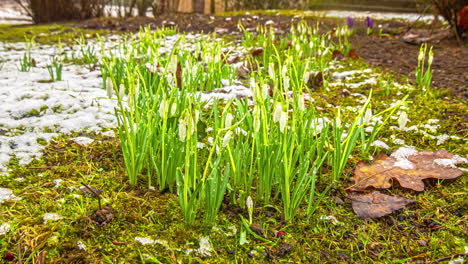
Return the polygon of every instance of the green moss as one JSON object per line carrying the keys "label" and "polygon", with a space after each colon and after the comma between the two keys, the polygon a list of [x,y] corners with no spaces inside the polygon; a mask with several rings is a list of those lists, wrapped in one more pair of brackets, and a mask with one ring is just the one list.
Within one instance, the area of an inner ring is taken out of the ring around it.
{"label": "green moss", "polygon": [[65,43],[74,43],[83,35],[90,37],[94,37],[98,35],[107,35],[109,31],[101,30],[90,30],[78,28],[71,24],[49,24],[45,25],[0,25],[0,41],[13,43],[18,42],[24,42],[25,40],[34,38],[35,42],[42,44],[57,44],[59,40]]}

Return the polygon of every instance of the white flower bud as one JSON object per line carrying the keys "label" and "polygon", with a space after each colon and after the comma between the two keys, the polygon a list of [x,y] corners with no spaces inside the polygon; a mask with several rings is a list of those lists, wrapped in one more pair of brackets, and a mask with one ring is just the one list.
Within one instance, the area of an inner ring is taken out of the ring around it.
{"label": "white flower bud", "polygon": [[229,143],[233,133],[232,132],[230,129],[224,136],[223,138],[222,145],[223,148],[226,147]]}
{"label": "white flower bud", "polygon": [[287,91],[289,90],[290,84],[290,79],[287,75],[283,80],[283,88]]}
{"label": "white flower bud", "polygon": [[246,200],[246,205],[249,210],[252,210],[253,208],[253,201],[251,197],[252,196],[248,196]]}
{"label": "white flower bud", "polygon": [[279,123],[280,127],[280,131],[283,132],[284,132],[284,130],[286,126],[288,118],[288,112],[283,111],[282,113],[281,111]]}
{"label": "white flower bud", "polygon": [[166,99],[165,99],[161,101],[159,108],[159,114],[161,118],[165,118],[167,109],[167,103],[168,103]]}
{"label": "white flower bud", "polygon": [[264,84],[263,83],[262,88],[261,94],[263,99],[266,99],[267,98],[269,94],[269,90],[270,86],[268,84]]}
{"label": "white flower bud", "polygon": [[107,95],[109,98],[112,97],[113,91],[113,83],[111,79],[112,78],[107,77],[106,82],[106,89]]}
{"label": "white flower bud", "polygon": [[232,122],[234,117],[233,116],[231,113],[228,113],[225,118],[225,128],[228,128],[232,126]]}
{"label": "white flower bud", "polygon": [[276,103],[273,114],[273,121],[276,122],[274,123],[279,122],[282,110],[282,104],[280,103]]}
{"label": "white flower bud", "polygon": [[119,97],[122,98],[124,97],[125,93],[125,88],[124,84],[120,84],[119,87]]}
{"label": "white flower bud", "polygon": [[176,114],[177,108],[177,103],[175,102],[173,102],[171,106],[171,116],[174,116]]}
{"label": "white flower bud", "polygon": [[269,77],[272,79],[276,78],[275,77],[274,65],[273,63],[269,63],[268,70]]}
{"label": "white flower bud", "polygon": [[179,119],[179,139],[183,142],[185,141],[186,137],[187,123],[185,119]]}
{"label": "white flower bud", "polygon": [[365,123],[369,123],[371,120],[373,115],[372,113],[372,109],[370,108],[368,108],[365,113],[363,122]]}
{"label": "white flower bud", "polygon": [[305,109],[305,104],[304,95],[302,94],[298,96],[298,108],[300,111],[304,111]]}

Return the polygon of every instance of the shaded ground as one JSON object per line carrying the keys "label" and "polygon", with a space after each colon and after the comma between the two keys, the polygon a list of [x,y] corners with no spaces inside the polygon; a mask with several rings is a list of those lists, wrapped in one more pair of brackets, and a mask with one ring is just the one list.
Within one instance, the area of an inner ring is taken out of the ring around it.
{"label": "shaded ground", "polygon": [[[286,32],[292,23],[296,23],[300,18],[287,16],[249,15],[240,15],[228,17],[220,17],[200,15],[181,15],[169,14],[153,18],[136,18],[122,19],[112,18],[96,19],[80,22],[80,26],[89,29],[107,29],[117,31],[137,31],[142,26],[149,26],[153,28],[177,26],[179,30],[186,32],[216,32],[220,34],[236,35],[240,34],[237,23],[241,22],[246,29],[254,31],[258,25],[272,24],[276,28],[276,32],[280,34]],[[413,26],[412,33],[428,35],[429,27],[423,24],[411,25],[407,23],[398,22],[382,23],[383,33],[389,34],[392,38],[380,37],[376,34],[368,36],[365,32],[365,26],[363,21],[358,21],[355,26],[356,33],[350,40],[358,55],[371,65],[383,66],[397,73],[409,76],[411,81],[416,66],[419,49],[419,45],[406,43],[400,39],[410,26]],[[463,46],[459,46],[455,38],[449,37],[433,39],[429,44],[434,46],[435,56],[433,66],[434,74],[432,83],[433,87],[448,89],[455,95],[465,99],[468,95],[467,85],[468,81],[468,62],[462,58],[468,57],[467,41],[465,37]],[[319,22],[324,29],[329,29],[346,23],[344,19],[337,19],[323,18],[318,21],[315,17],[307,20],[312,24]],[[445,29],[438,28],[433,35],[448,33]]]}

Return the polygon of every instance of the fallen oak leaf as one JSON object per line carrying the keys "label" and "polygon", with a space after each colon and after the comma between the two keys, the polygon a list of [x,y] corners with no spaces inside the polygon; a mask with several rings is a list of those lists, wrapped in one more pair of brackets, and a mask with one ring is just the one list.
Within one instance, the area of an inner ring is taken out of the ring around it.
{"label": "fallen oak leaf", "polygon": [[370,218],[375,219],[392,213],[404,207],[408,204],[415,201],[398,196],[392,196],[381,193],[377,191],[375,191],[371,193],[351,193],[348,197],[352,202],[352,207],[354,212],[361,218]]}
{"label": "fallen oak leaf", "polygon": [[368,165],[362,162],[357,165],[354,171],[354,176],[350,179],[355,183],[345,189],[355,191],[361,191],[369,187],[384,189],[392,187],[391,180],[397,180],[402,187],[418,191],[424,191],[424,185],[423,180],[428,178],[443,179],[453,179],[462,175],[463,171],[454,167],[460,163],[467,163],[466,159],[450,153],[445,150],[431,151],[419,151],[403,146],[389,156],[383,154],[376,158],[372,165]]}

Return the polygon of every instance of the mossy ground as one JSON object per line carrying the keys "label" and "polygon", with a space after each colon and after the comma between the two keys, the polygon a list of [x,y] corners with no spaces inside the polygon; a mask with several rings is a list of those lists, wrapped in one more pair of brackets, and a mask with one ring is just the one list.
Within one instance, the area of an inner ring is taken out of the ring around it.
{"label": "mossy ground", "polygon": [[39,44],[56,44],[60,41],[64,43],[75,43],[83,35],[89,38],[95,37],[99,35],[103,36],[108,34],[108,31],[104,30],[91,30],[74,27],[73,24],[55,24],[33,25],[10,25],[6,24],[4,25],[0,25],[0,42],[22,42],[34,38],[34,41]]}
{"label": "mossy ground", "polygon": [[[467,245],[467,218],[466,211],[467,179],[466,175],[452,181],[427,180],[425,192],[412,192],[395,187],[385,192],[403,196],[417,202],[389,216],[374,220],[364,220],[357,217],[346,199],[345,187],[355,164],[366,157],[361,157],[358,152],[351,158],[342,181],[328,193],[324,201],[309,220],[301,210],[293,223],[285,223],[275,200],[270,207],[255,207],[252,221],[263,229],[268,242],[256,239],[251,233],[246,236],[249,243],[240,245],[241,215],[248,217],[247,211],[225,201],[215,227],[207,227],[198,222],[193,226],[185,226],[176,194],[148,189],[145,181],[136,186],[129,186],[118,139],[91,133],[83,135],[96,139],[91,145],[82,146],[67,139],[78,134],[62,135],[46,147],[43,158],[21,167],[12,159],[9,174],[0,177],[0,186],[10,189],[23,200],[6,202],[0,205],[0,223],[10,223],[11,229],[9,233],[0,237],[0,253],[10,252],[17,254],[19,248],[23,255],[23,263],[35,263],[41,254],[46,254],[47,263],[281,263],[404,263],[412,261],[431,261],[464,252]],[[415,89],[398,89],[391,85],[394,81],[406,82],[383,69],[374,69],[378,82],[374,85],[366,85],[352,89],[352,93],[368,94],[373,89],[373,112],[386,109],[391,103],[409,93],[406,106],[411,125],[425,125],[429,119],[438,119],[440,126],[436,134],[444,133],[466,138],[467,102],[448,96],[448,92],[434,89],[426,92]],[[390,141],[392,135],[419,149],[435,150],[444,148],[453,153],[463,156],[468,155],[468,147],[464,140],[449,140],[441,144],[416,132],[386,129],[379,135],[394,149],[399,147]],[[347,86],[336,86],[328,90],[320,89],[312,93],[315,103],[326,115],[333,116],[338,105],[343,109],[357,105],[357,98],[344,90]],[[93,212],[98,209],[98,199],[78,189],[83,183],[103,191],[101,195],[104,204],[110,204],[114,210],[114,219],[104,226],[99,226],[91,220]],[[187,250],[197,250],[201,236],[208,236],[215,250],[210,257],[200,257],[196,253],[186,254]],[[349,59],[342,63],[343,70],[356,70],[368,68],[367,64],[358,60]],[[144,237],[166,241],[159,244],[142,246],[134,237]],[[44,213],[56,213],[64,218],[44,224]],[[322,220],[320,216],[334,216],[339,223]],[[285,237],[276,238],[277,231],[285,231]],[[352,82],[358,82],[366,78],[358,75]],[[396,120],[391,119],[387,127],[396,126]],[[386,150],[372,149],[373,156]],[[79,248],[79,244],[85,245],[85,250]]]}

